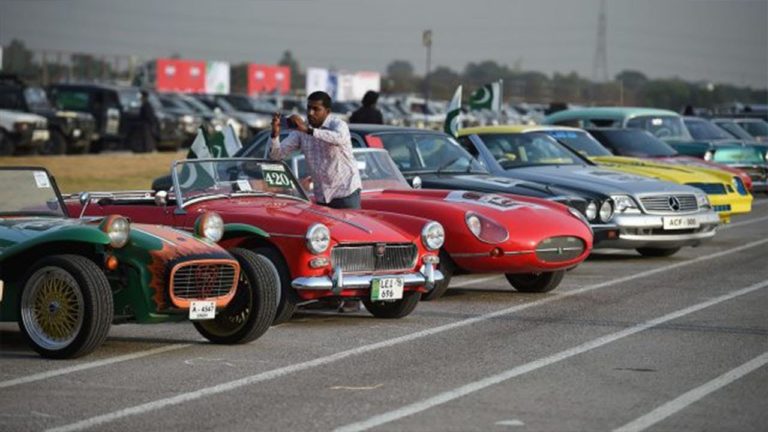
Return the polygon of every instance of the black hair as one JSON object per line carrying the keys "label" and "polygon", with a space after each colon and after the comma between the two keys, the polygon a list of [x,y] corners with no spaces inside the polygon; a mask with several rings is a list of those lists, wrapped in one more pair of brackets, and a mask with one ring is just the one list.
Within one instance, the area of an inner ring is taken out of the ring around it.
{"label": "black hair", "polygon": [[308,96],[307,101],[320,101],[324,107],[330,109],[332,103],[331,98],[326,92],[320,91],[315,91]]}
{"label": "black hair", "polygon": [[372,106],[376,104],[379,96],[379,93],[375,91],[371,90],[370,90],[365,93],[365,94],[362,99],[362,104],[365,106]]}

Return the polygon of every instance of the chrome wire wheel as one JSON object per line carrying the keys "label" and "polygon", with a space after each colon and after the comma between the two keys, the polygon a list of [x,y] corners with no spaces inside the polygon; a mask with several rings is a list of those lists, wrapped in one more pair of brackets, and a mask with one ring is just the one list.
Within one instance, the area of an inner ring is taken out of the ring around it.
{"label": "chrome wire wheel", "polygon": [[47,350],[60,350],[70,345],[79,334],[83,324],[85,304],[81,287],[70,273],[58,267],[48,266],[36,270],[28,280],[24,289],[21,300],[21,317],[30,337],[34,343]]}

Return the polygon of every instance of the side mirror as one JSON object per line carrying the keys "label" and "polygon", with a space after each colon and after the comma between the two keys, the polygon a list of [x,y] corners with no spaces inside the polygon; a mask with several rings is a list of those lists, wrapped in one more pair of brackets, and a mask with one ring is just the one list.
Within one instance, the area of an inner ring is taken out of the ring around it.
{"label": "side mirror", "polygon": [[154,200],[156,206],[160,206],[165,207],[167,204],[167,200],[168,192],[163,190],[162,190],[155,193]]}
{"label": "side mirror", "polygon": [[415,176],[411,181],[411,184],[414,189],[421,189],[422,185],[422,181],[420,177],[419,176]]}
{"label": "side mirror", "polygon": [[81,192],[78,198],[80,204],[82,207],[81,212],[78,218],[82,218],[84,214],[91,199],[91,194],[88,192]]}

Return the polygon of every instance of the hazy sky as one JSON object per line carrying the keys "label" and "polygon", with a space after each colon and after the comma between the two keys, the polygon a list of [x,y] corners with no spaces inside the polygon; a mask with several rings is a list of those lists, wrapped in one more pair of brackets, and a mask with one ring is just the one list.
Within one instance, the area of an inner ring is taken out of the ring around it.
{"label": "hazy sky", "polygon": [[[290,49],[303,67],[313,66],[384,72],[392,59],[408,60],[421,75],[425,68],[425,48],[420,44],[423,29],[433,29],[432,67],[443,65],[462,72],[467,63],[489,59],[511,66],[518,64],[524,70],[539,70],[546,73],[574,71],[591,78],[596,43],[599,0],[165,0],[0,0],[0,44],[7,45],[13,37],[23,40],[29,48],[135,55],[145,59],[177,53],[186,58],[238,62],[276,63],[284,50]],[[606,0],[607,56],[610,77],[624,69],[640,70],[652,78],[677,76],[685,79],[768,87],[768,0]]]}

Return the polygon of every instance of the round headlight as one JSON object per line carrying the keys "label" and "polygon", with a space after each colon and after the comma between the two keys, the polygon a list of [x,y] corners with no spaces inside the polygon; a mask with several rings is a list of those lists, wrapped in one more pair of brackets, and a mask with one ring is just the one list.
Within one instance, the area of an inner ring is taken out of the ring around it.
{"label": "round headlight", "polygon": [[445,234],[443,226],[439,223],[434,221],[430,221],[423,227],[421,234],[422,242],[428,250],[438,250],[444,244]]}
{"label": "round headlight", "polygon": [[605,200],[600,208],[600,213],[599,213],[601,221],[608,222],[613,217],[614,211],[612,202],[609,200]]}
{"label": "round headlight", "polygon": [[110,245],[115,248],[120,248],[126,245],[130,236],[130,222],[125,217],[113,215],[106,218],[102,223],[101,228],[110,238]]}
{"label": "round headlight", "polygon": [[586,216],[589,221],[594,220],[597,216],[597,205],[594,201],[590,201],[586,208]]}
{"label": "round headlight", "polygon": [[478,216],[474,214],[470,214],[465,218],[467,226],[472,233],[477,237],[479,237],[481,230],[481,222]]}
{"label": "round headlight", "polygon": [[219,214],[214,212],[206,212],[197,219],[195,226],[195,233],[197,236],[205,238],[213,242],[218,242],[223,237],[224,231],[224,224],[223,220]]}
{"label": "round headlight", "polygon": [[709,151],[706,151],[703,158],[704,158],[704,160],[710,161],[712,160],[714,156],[714,152],[710,151],[712,150],[707,150]]}
{"label": "round headlight", "polygon": [[328,249],[330,242],[330,231],[324,224],[315,223],[309,227],[305,237],[306,239],[306,246],[311,253],[316,254],[322,253]]}

